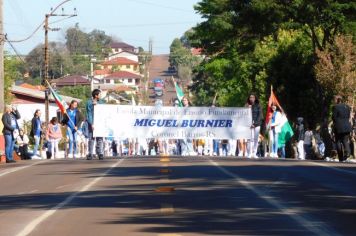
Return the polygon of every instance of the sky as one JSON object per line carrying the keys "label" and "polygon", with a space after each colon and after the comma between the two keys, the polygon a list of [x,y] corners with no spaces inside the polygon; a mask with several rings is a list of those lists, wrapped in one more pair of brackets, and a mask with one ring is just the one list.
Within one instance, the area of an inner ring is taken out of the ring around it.
{"label": "sky", "polygon": [[[193,6],[200,1],[196,0],[104,0],[97,1],[92,0],[71,0],[65,3],[54,13],[61,14],[73,14],[76,7],[77,16],[70,18],[55,16],[50,17],[50,27],[55,28],[60,28],[60,31],[49,31],[49,41],[65,42],[65,32],[67,28],[74,27],[77,22],[81,30],[88,33],[95,29],[102,30],[108,35],[112,36],[136,47],[142,47],[148,51],[149,38],[153,39],[153,55],[169,53],[169,47],[174,38],[179,38],[189,29],[202,21],[200,15],[196,13]],[[21,40],[26,38],[32,34],[35,30],[44,20],[46,14],[66,0],[3,0],[4,22],[4,31],[7,36],[8,40]],[[44,42],[44,31],[41,27],[29,40],[12,44],[19,54],[24,55],[28,53],[39,44]],[[4,49],[11,54],[16,54],[7,42]],[[62,13],[62,6],[64,9]]]}

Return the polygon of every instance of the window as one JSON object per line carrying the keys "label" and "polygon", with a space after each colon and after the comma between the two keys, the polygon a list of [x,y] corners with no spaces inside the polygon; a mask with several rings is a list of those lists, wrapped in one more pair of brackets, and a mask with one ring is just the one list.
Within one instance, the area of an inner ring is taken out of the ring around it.
{"label": "window", "polygon": [[126,65],[126,69],[130,69],[131,66],[130,65]]}
{"label": "window", "polygon": [[128,83],[132,83],[132,79],[128,79]]}

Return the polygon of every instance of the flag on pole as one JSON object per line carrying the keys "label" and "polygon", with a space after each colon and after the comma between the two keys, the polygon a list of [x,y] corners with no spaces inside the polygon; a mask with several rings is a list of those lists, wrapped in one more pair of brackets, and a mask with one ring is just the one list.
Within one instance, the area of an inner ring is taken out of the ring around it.
{"label": "flag on pole", "polygon": [[65,114],[68,107],[67,103],[65,102],[59,94],[54,91],[54,89],[53,89],[48,81],[46,81],[49,89],[51,93],[54,98],[56,103],[60,110],[62,114]]}
{"label": "flag on pole", "polygon": [[172,80],[173,80],[176,92],[178,101],[179,101],[179,107],[183,107],[183,105],[182,100],[184,96],[184,92],[182,90],[178,85],[172,76]]}
{"label": "flag on pole", "polygon": [[131,101],[131,105],[136,106],[136,102],[134,96],[132,95]]}
{"label": "flag on pole", "polygon": [[287,118],[285,113],[282,108],[278,100],[273,92],[273,90],[271,87],[271,94],[269,98],[266,115],[266,126],[267,128],[269,124],[272,117],[273,112],[272,114],[271,106],[273,105],[277,106],[280,110],[282,114],[281,117],[281,124],[280,122],[281,131],[278,136],[278,146],[279,148],[285,145],[294,134],[293,130]]}

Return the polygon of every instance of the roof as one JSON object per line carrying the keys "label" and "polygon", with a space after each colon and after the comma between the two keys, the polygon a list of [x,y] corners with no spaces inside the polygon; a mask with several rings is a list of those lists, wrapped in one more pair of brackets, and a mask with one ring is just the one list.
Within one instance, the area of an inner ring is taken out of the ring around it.
{"label": "roof", "polygon": [[127,71],[117,71],[103,78],[103,79],[107,79],[124,78],[128,78],[141,79],[141,76],[137,74],[132,73]]}
{"label": "roof", "polygon": [[107,75],[112,73],[113,72],[109,69],[103,69],[101,70],[94,70],[94,75]]}
{"label": "roof", "polygon": [[[24,95],[29,97],[41,99],[45,100],[45,93],[46,92],[35,89],[26,88],[19,86],[13,85],[11,89],[11,92],[14,94]],[[69,103],[73,100],[78,100],[76,101],[81,102],[81,100],[76,98],[61,95],[61,97],[65,102]],[[54,99],[52,95],[50,97],[50,101],[53,101],[54,103]]]}
{"label": "roof", "polygon": [[102,65],[138,65],[138,62],[122,57],[117,57],[119,58],[114,58],[114,59],[103,62]]}
{"label": "roof", "polygon": [[58,86],[62,86],[79,85],[90,85],[90,81],[88,80],[86,76],[78,75],[70,75],[57,79],[51,81],[51,84],[55,83],[57,87]]}
{"label": "roof", "polygon": [[136,90],[128,86],[123,85],[121,86],[117,86],[114,90],[118,92],[131,92]]}
{"label": "roof", "polygon": [[122,42],[114,42],[109,45],[111,46],[109,47],[114,48],[129,49],[129,51],[132,51],[135,47],[126,43]]}
{"label": "roof", "polygon": [[45,89],[45,87],[41,85],[33,85],[26,83],[22,83],[24,84],[20,84],[19,86],[24,88],[28,88],[31,89],[44,91]]}

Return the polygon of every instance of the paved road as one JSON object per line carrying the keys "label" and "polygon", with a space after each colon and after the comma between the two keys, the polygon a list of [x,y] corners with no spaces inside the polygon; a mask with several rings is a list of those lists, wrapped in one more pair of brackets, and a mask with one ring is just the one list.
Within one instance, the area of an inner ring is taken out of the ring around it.
{"label": "paved road", "polygon": [[[315,162],[286,160],[251,160],[232,158],[171,157],[169,162],[163,162],[157,157],[145,157],[143,158],[108,159],[103,161],[69,160],[25,161],[16,164],[0,165],[0,235],[140,235],[314,235],[355,235],[356,225],[356,164]],[[171,193],[161,190],[173,190],[168,187],[175,188]]]}

